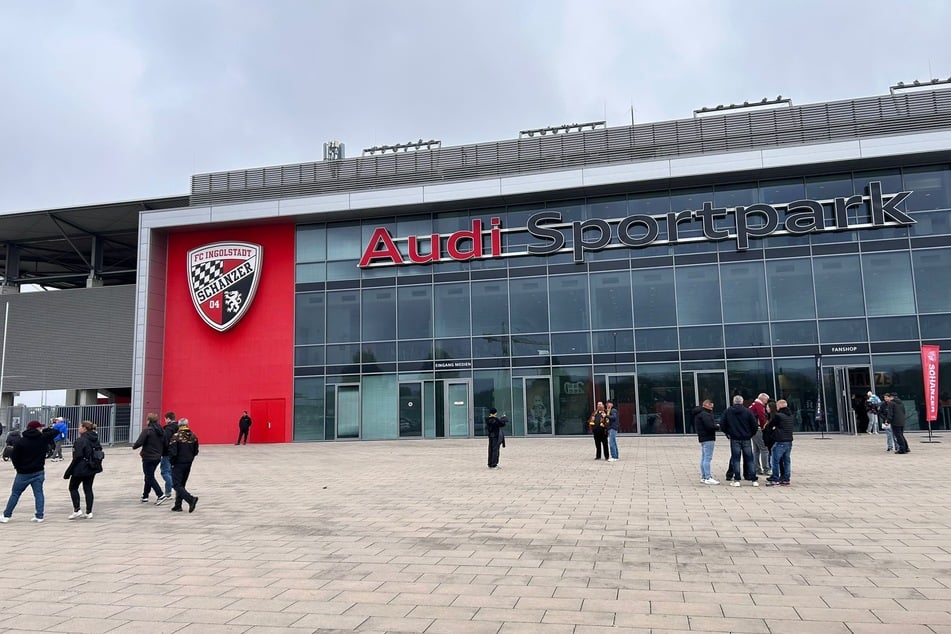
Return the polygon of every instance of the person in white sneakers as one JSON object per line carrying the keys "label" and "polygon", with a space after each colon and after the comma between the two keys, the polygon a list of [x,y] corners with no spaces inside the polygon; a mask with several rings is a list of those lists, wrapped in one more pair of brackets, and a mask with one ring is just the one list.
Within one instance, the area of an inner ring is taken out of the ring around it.
{"label": "person in white sneakers", "polygon": [[32,487],[35,502],[35,514],[31,521],[39,523],[44,521],[45,500],[43,486],[45,479],[45,461],[48,448],[58,432],[51,428],[45,428],[41,422],[33,420],[29,423],[26,430],[14,446],[11,455],[11,460],[16,470],[9,499],[0,519],[0,523],[8,523],[21,496],[27,487]]}
{"label": "person in white sneakers", "polygon": [[694,428],[697,434],[701,449],[700,469],[701,473],[701,483],[707,485],[717,485],[720,483],[712,477],[711,464],[714,449],[716,433],[720,426],[716,423],[712,413],[714,404],[712,400],[706,399],[703,403],[692,410]]}
{"label": "person in white sneakers", "polygon": [[[92,519],[93,515],[93,505],[94,501],[93,484],[96,474],[102,471],[102,447],[96,431],[97,424],[91,421],[83,420],[79,427],[79,434],[73,446],[72,460],[63,477],[69,480],[68,488],[73,508],[73,513],[67,517],[71,520],[82,518]],[[85,512],[81,511],[79,488],[81,484],[85,501]]]}

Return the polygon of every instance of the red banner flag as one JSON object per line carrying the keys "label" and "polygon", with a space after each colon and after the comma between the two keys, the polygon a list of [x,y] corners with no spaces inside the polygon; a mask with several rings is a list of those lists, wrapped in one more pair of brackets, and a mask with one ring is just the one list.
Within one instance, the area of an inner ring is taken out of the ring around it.
{"label": "red banner flag", "polygon": [[936,421],[938,409],[939,346],[931,345],[923,345],[921,351],[924,385],[926,412],[926,421],[931,422]]}

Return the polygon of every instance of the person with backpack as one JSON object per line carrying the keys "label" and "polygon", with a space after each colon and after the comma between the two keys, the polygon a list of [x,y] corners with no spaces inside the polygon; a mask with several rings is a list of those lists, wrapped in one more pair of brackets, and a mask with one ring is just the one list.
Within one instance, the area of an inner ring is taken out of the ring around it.
{"label": "person with backpack", "polygon": [[[97,425],[93,422],[85,420],[80,423],[78,436],[73,446],[72,460],[62,478],[69,480],[68,488],[73,507],[73,513],[68,516],[69,520],[83,518],[92,519],[94,498],[93,484],[96,474],[103,470],[102,465],[104,453],[96,431]],[[81,511],[79,489],[81,484],[85,501],[85,512]]]}
{"label": "person with backpack", "polygon": [[187,418],[181,418],[178,423],[178,430],[173,437],[169,447],[169,456],[172,466],[172,474],[174,483],[175,497],[174,504],[170,511],[182,512],[182,501],[188,503],[188,513],[193,513],[199,499],[188,491],[186,487],[192,464],[199,451],[199,444],[198,437],[191,431],[189,422]]}
{"label": "person with backpack", "polygon": [[164,448],[164,432],[158,421],[158,415],[150,412],[147,416],[147,425],[132,446],[133,450],[141,448],[140,453],[142,461],[144,480],[144,487],[141,502],[146,504],[149,500],[149,491],[154,491],[158,500],[156,504],[160,503],[164,494],[155,477],[155,470],[160,464]]}
{"label": "person with backpack", "polygon": [[17,472],[12,485],[11,495],[0,519],[0,523],[8,523],[22,494],[28,486],[32,488],[35,501],[35,514],[31,521],[38,523],[43,522],[45,501],[43,486],[45,479],[45,462],[47,449],[57,432],[51,428],[44,429],[43,423],[35,420],[27,424],[27,429],[13,447],[11,454],[11,460]]}

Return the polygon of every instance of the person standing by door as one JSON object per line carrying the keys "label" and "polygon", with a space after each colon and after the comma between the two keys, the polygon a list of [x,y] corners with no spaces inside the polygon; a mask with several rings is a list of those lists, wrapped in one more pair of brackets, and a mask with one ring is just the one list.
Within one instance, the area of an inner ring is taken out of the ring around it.
{"label": "person standing by door", "polygon": [[886,419],[890,423],[895,443],[895,454],[905,454],[910,453],[909,447],[904,435],[904,430],[906,418],[906,414],[904,404],[894,391],[885,395],[886,409]]}
{"label": "person standing by door", "polygon": [[244,444],[246,445],[250,428],[252,424],[252,420],[248,414],[249,413],[245,410],[239,420],[239,435],[235,445]]}
{"label": "person standing by door", "polygon": [[868,424],[867,433],[872,434],[878,434],[879,420],[879,415],[882,405],[882,400],[872,391],[867,392],[866,409],[869,422]]}
{"label": "person standing by door", "polygon": [[619,455],[617,441],[617,436],[619,429],[619,419],[617,410],[614,407],[613,401],[609,400],[606,403],[605,414],[604,415],[607,420],[608,434],[608,441],[610,452],[609,462],[613,462],[619,460]]}
{"label": "person standing by door", "polygon": [[596,460],[600,460],[603,452],[604,460],[608,460],[610,458],[607,437],[607,420],[605,416],[605,407],[603,402],[598,401],[595,410],[591,415],[589,419],[588,425],[594,438],[596,449]]}

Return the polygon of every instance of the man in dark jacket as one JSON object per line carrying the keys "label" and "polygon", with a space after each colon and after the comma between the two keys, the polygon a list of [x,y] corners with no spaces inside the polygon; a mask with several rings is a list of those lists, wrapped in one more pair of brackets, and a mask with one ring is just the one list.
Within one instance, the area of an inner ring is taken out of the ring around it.
{"label": "man in dark jacket", "polygon": [[701,459],[700,463],[701,477],[701,483],[708,485],[718,485],[719,481],[713,479],[711,471],[711,463],[714,450],[716,432],[719,427],[716,423],[712,413],[715,403],[708,399],[703,401],[702,405],[696,407],[692,410],[694,427],[701,447]]}
{"label": "man in dark jacket", "polygon": [[619,431],[619,419],[617,410],[614,408],[614,404],[611,399],[606,402],[606,408],[604,416],[607,421],[608,431],[608,442],[610,453],[610,457],[607,462],[613,462],[619,460],[619,455],[617,441],[617,435]]}
{"label": "man in dark jacket", "polygon": [[199,444],[198,437],[191,431],[188,418],[182,418],[178,424],[178,430],[169,444],[169,455],[172,466],[172,473],[174,482],[175,500],[171,512],[182,512],[182,501],[188,503],[188,513],[193,513],[199,499],[188,491],[186,487],[193,461],[199,452]]}
{"label": "man in dark jacket", "polygon": [[503,441],[503,433],[501,428],[505,426],[507,421],[504,417],[498,417],[496,408],[490,408],[489,415],[485,420],[485,425],[488,438],[488,467],[492,469],[497,469],[499,460],[500,448]]}
{"label": "man in dark jacket", "polygon": [[247,411],[243,411],[243,415],[239,418],[239,435],[235,445],[244,444],[246,445],[250,428],[252,425],[252,421]]}
{"label": "man in dark jacket", "polygon": [[723,430],[731,442],[731,471],[733,475],[732,486],[736,487],[740,486],[740,461],[742,457],[744,479],[750,480],[753,486],[759,486],[753,454],[751,439],[760,428],[755,416],[744,404],[744,398],[740,395],[735,395],[733,399],[733,405],[727,409],[723,416]]}
{"label": "man in dark jacket", "polygon": [[169,444],[172,438],[178,429],[178,423],[174,411],[169,411],[164,414],[163,439],[164,441],[163,452],[160,463],[160,471],[164,484],[164,495],[160,496],[154,504],[161,505],[170,498],[173,490],[173,482],[171,465],[168,454]]}
{"label": "man in dark jacket", "polygon": [[158,500],[156,504],[163,502],[164,494],[155,477],[155,470],[159,466],[165,448],[164,433],[158,421],[158,415],[150,412],[147,416],[147,426],[142,431],[132,447],[134,449],[140,449],[144,478],[144,487],[141,502],[148,503],[150,491],[154,491]]}
{"label": "man in dark jacket", "polygon": [[22,494],[28,486],[32,488],[35,501],[35,514],[31,521],[39,523],[44,521],[45,498],[43,488],[45,477],[45,460],[49,446],[59,432],[52,428],[44,429],[43,424],[38,421],[31,421],[12,449],[11,460],[17,472],[13,482],[11,494],[0,519],[0,523],[8,522]]}
{"label": "man in dark jacket", "polygon": [[895,443],[895,454],[906,454],[910,452],[907,441],[904,435],[904,430],[906,419],[906,415],[904,404],[894,391],[885,395],[885,419],[890,423]]}
{"label": "man in dark jacket", "polygon": [[767,481],[767,486],[781,485],[790,486],[791,468],[791,454],[794,426],[794,419],[785,399],[781,399],[776,402],[777,410],[767,424],[775,442],[772,449],[772,474]]}

